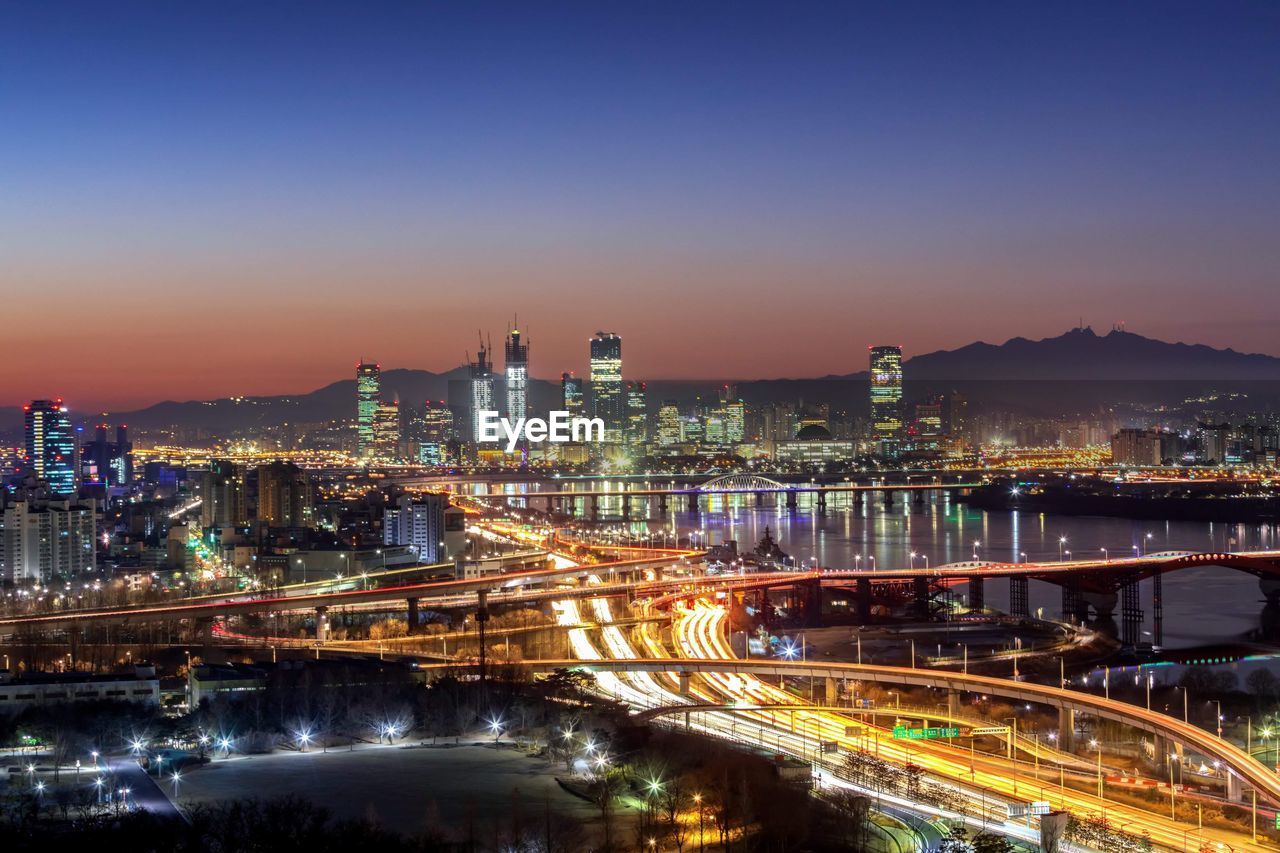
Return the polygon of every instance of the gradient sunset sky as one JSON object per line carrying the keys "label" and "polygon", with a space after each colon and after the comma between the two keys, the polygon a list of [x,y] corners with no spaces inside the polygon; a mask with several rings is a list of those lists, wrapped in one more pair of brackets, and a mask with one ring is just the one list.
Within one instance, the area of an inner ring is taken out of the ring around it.
{"label": "gradient sunset sky", "polygon": [[1101,331],[1120,321],[1139,334],[1280,355],[1280,3],[1036,3],[388,2],[50,2],[0,6],[0,278],[4,292],[0,406],[57,394],[79,409],[132,407],[160,400],[306,391],[349,374],[361,355],[389,367],[453,368],[484,328],[497,342],[515,313],[532,338],[534,375],[585,369],[589,335],[600,328],[621,333],[628,378],[810,376],[865,368],[867,344],[900,343],[911,354],[983,340],[1056,335],[1083,319]]}

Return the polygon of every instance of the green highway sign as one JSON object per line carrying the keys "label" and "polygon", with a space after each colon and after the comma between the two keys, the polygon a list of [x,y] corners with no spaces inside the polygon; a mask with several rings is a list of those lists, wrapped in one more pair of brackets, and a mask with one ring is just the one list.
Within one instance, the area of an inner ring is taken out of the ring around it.
{"label": "green highway sign", "polygon": [[893,730],[893,737],[897,739],[930,739],[953,738],[960,736],[960,729],[956,727],[909,728],[905,726],[895,726]]}

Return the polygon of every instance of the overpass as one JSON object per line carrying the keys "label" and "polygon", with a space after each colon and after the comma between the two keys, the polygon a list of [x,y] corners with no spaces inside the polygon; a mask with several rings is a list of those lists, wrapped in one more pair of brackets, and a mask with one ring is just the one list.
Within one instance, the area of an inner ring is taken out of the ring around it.
{"label": "overpass", "polygon": [[215,600],[69,610],[35,614],[0,617],[0,636],[11,635],[21,630],[61,630],[85,624],[124,624],[151,621],[204,620],[240,614],[314,609],[321,617],[331,608],[394,601],[406,601],[411,614],[415,614],[422,598],[448,600],[449,596],[473,595],[472,601],[482,608],[489,593],[508,594],[536,585],[594,574],[626,579],[664,568],[694,552],[672,551],[666,554],[619,561],[488,575],[471,578],[437,580],[367,589],[329,590],[285,595],[269,593],[253,597],[220,597]]}
{"label": "overpass", "polygon": [[[523,661],[518,665],[537,672],[567,669],[589,672],[651,672],[677,675],[683,685],[691,674],[750,674],[775,678],[791,677],[871,681],[879,685],[899,685],[947,691],[950,698],[966,692],[993,695],[1023,703],[1033,703],[1059,711],[1060,743],[1073,731],[1076,713],[1129,725],[1152,736],[1162,760],[1169,760],[1168,744],[1175,744],[1186,750],[1219,762],[1227,769],[1228,797],[1240,802],[1245,785],[1257,792],[1259,799],[1280,807],[1280,777],[1228,741],[1179,719],[1103,697],[1047,685],[947,671],[851,663],[827,663],[745,659],[640,658],[584,661],[579,659]],[[677,706],[677,711],[692,710],[694,706]],[[856,714],[857,709],[842,709],[841,713]]]}

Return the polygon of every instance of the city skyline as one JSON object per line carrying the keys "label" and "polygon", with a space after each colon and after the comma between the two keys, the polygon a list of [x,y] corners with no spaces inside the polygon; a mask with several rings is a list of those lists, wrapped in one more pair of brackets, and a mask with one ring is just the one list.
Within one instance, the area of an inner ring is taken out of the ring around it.
{"label": "city skyline", "polygon": [[[707,383],[714,384],[778,380],[799,381],[834,378],[868,373],[867,356],[871,350],[885,347],[901,350],[904,365],[917,357],[935,358],[960,355],[973,347],[990,347],[995,352],[1019,342],[1033,346],[1058,342],[1078,332],[1093,333],[1099,340],[1115,332],[1149,344],[1171,348],[1206,348],[1203,343],[1163,341],[1138,335],[1120,326],[1103,335],[1086,325],[1074,327],[1061,334],[1036,340],[1016,335],[995,343],[973,340],[957,348],[927,352],[912,352],[903,347],[884,343],[855,346],[855,360],[820,367],[809,366],[808,372],[784,376],[748,376],[693,374],[678,376],[644,376],[645,381]],[[237,390],[221,396],[190,396],[164,399],[148,396],[105,398],[92,391],[85,397],[67,402],[80,418],[97,414],[136,412],[161,403],[303,396],[321,391],[350,378],[351,363],[348,359],[332,374],[316,378],[316,386],[303,388],[292,387],[255,394]],[[356,362],[356,383],[361,384],[361,367],[371,368],[374,378],[369,386],[365,416],[366,442],[369,438],[381,371],[419,371],[439,376],[456,374],[456,378],[468,377],[476,366],[472,350],[466,350],[457,363],[445,366]],[[572,376],[576,383],[590,382],[590,355],[581,358],[582,367],[568,370],[544,363],[540,355],[523,363],[526,381],[562,385],[564,376]],[[491,379],[506,378],[505,362],[495,362],[493,349],[482,331],[476,358],[483,354],[488,370],[496,370]],[[1280,356],[1237,350],[1230,347],[1209,349],[1212,355],[1248,360],[1259,359],[1274,361],[1280,368]],[[77,384],[74,377],[67,381],[32,380],[45,397],[67,397],[66,393],[50,394],[48,387],[64,388]],[[0,410],[16,410],[41,394],[0,402]],[[929,371],[915,379],[966,381],[984,377],[938,376]],[[1182,376],[1174,370],[1165,379],[1203,382],[1212,381],[1204,375]],[[643,374],[632,366],[638,359],[628,356],[625,378],[636,379]],[[1225,373],[1215,378],[1257,380],[1255,374],[1233,377]],[[641,341],[629,344],[629,351],[647,349]],[[329,358],[322,363],[327,367],[335,359]],[[1051,379],[1050,375],[1024,378]],[[527,337],[523,350],[528,351]]]}
{"label": "city skyline", "polygon": [[[10,177],[0,207],[10,316],[32,318],[11,328],[0,380],[14,402],[53,394],[119,408],[157,400],[298,392],[338,376],[350,353],[376,353],[384,363],[444,370],[459,364],[465,343],[414,331],[420,316],[443,328],[502,329],[514,311],[535,339],[543,376],[585,368],[580,341],[594,329],[615,328],[628,339],[628,369],[638,376],[684,378],[706,373],[674,340],[719,353],[717,374],[740,378],[803,376],[818,358],[854,365],[866,343],[894,342],[912,354],[1015,335],[1048,336],[1084,315],[1100,329],[1119,321],[1152,336],[1277,354],[1263,307],[1273,298],[1280,169],[1270,153],[1280,125],[1272,46],[1280,21],[1272,6],[1111,5],[789,9],[754,4],[638,7],[564,4],[541,8],[386,5],[378,15],[356,15],[341,5],[274,5],[247,17],[225,10],[128,4],[6,8],[7,29],[25,34],[0,60],[6,111],[18,132],[0,142],[0,165]],[[58,345],[48,338],[48,294],[73,307],[57,316]],[[737,347],[745,333],[788,339],[785,348]],[[108,371],[117,359],[131,364],[127,388]],[[209,322],[243,309],[253,322]]]}

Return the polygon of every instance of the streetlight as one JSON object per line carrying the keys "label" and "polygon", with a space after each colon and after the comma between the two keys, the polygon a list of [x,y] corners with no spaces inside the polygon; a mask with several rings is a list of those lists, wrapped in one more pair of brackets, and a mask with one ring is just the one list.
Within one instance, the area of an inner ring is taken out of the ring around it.
{"label": "streetlight", "polygon": [[1103,555],[1104,562],[1109,562],[1108,549],[1104,547],[1100,548]]}
{"label": "streetlight", "polygon": [[1064,557],[1064,547],[1067,541],[1067,536],[1063,536],[1058,539],[1060,557],[1060,561],[1063,561]]}

